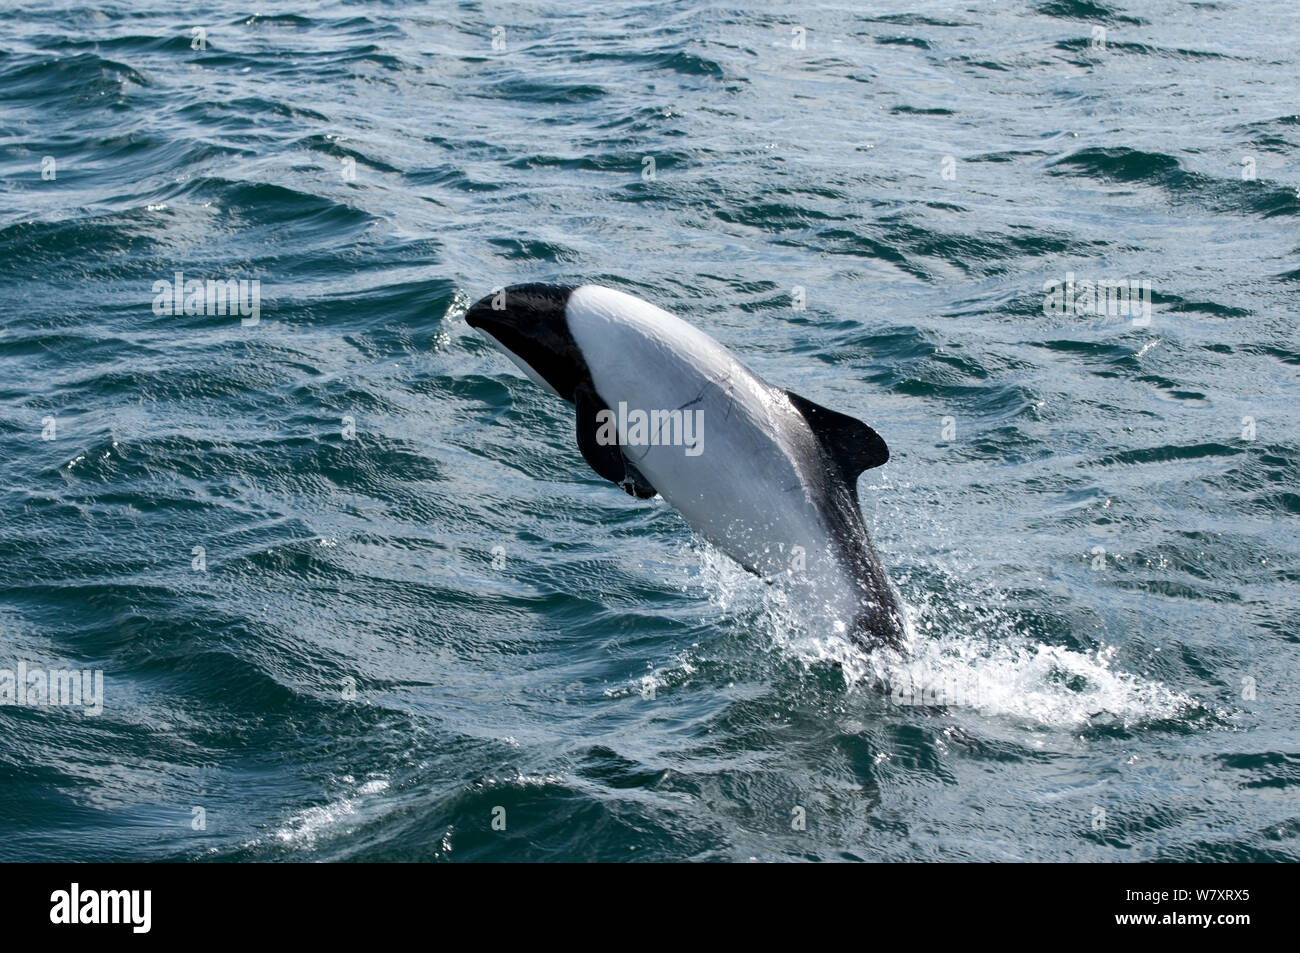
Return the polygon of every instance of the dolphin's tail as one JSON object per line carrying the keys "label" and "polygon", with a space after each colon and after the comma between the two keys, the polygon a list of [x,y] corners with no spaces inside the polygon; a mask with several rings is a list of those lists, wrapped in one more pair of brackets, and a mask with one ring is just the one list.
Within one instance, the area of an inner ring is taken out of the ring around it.
{"label": "dolphin's tail", "polygon": [[880,648],[888,648],[900,652],[904,650],[905,631],[901,610],[896,601],[890,599],[888,605],[865,608],[857,617],[849,633],[853,642],[865,651],[870,652]]}

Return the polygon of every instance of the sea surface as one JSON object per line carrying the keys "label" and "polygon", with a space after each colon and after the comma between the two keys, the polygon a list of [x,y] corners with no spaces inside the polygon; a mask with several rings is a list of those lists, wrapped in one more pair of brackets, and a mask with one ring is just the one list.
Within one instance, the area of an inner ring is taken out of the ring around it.
{"label": "sea surface", "polygon": [[[0,695],[0,860],[431,861],[1275,861],[1300,859],[1300,334],[1300,7],[1290,0],[833,3],[264,3],[54,2],[0,7]],[[663,500],[635,501],[590,472],[574,444],[572,409],[534,385],[463,323],[466,306],[497,287],[523,281],[596,282],[631,292],[703,327],[767,380],[867,421],[887,439],[893,459],[861,480],[862,511],[910,616],[906,657],[865,656],[699,539]],[[17,670],[90,672],[82,705],[18,704]],[[245,281],[245,313],[187,313],[163,287],[181,280]],[[1081,290],[1100,280],[1137,283],[1139,314],[1096,313]],[[1068,280],[1075,307],[1052,306]],[[100,676],[102,712],[86,702]]]}

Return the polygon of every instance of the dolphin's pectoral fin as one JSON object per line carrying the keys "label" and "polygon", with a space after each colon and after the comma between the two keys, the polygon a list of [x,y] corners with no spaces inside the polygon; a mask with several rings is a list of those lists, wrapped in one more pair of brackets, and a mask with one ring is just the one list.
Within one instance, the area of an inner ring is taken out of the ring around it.
{"label": "dolphin's pectoral fin", "polygon": [[609,411],[602,400],[589,388],[579,387],[575,394],[577,442],[582,455],[597,474],[613,483],[621,484],[625,478],[626,462],[617,440],[616,425],[607,415],[601,415],[601,411]]}
{"label": "dolphin's pectoral fin", "polygon": [[857,419],[821,406],[790,391],[784,391],[806,420],[827,454],[839,468],[851,490],[855,488],[857,478],[863,471],[883,465],[889,458],[889,451],[882,437],[866,424]]}
{"label": "dolphin's pectoral fin", "polygon": [[612,413],[600,398],[589,387],[579,387],[575,394],[577,443],[584,458],[597,474],[622,488],[630,495],[645,499],[655,496],[657,492],[635,466],[626,459],[617,440],[616,426]]}

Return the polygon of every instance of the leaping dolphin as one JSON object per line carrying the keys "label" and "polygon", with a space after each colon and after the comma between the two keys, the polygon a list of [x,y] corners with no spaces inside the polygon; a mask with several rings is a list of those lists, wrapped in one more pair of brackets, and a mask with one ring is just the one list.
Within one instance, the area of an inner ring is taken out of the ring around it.
{"label": "leaping dolphin", "polygon": [[867,650],[881,646],[902,649],[905,628],[899,602],[871,542],[859,508],[856,485],[860,473],[886,463],[889,452],[883,439],[867,424],[764,382],[715,339],[670,313],[626,293],[595,285],[521,284],[502,289],[472,305],[465,318],[545,390],[575,405],[577,446],[594,471],[640,499],[661,495],[696,531],[749,570],[772,582],[780,581],[828,612],[834,626]]}

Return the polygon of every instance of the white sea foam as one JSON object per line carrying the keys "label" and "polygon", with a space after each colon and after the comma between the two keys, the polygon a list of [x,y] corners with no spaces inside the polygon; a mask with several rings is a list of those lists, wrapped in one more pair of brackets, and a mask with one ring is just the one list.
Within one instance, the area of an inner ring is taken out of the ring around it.
{"label": "white sea foam", "polygon": [[867,655],[834,627],[834,620],[798,619],[780,587],[765,585],[709,544],[694,545],[701,569],[694,582],[716,607],[731,616],[755,621],[762,637],[803,664],[838,663],[850,687],[882,690],[894,705],[968,710],[986,716],[1047,728],[1071,729],[1099,723],[1125,724],[1146,723],[1176,717],[1196,702],[1159,682],[1126,672],[1116,665],[1117,648],[1111,645],[1084,652],[1040,642],[1019,622],[1004,597],[981,594],[979,605],[952,600],[950,592],[928,596],[907,608],[907,651],[901,654],[886,650]]}
{"label": "white sea foam", "polygon": [[356,817],[363,800],[383,793],[389,786],[389,781],[381,777],[369,779],[358,786],[349,774],[339,780],[350,788],[349,792],[327,804],[307,808],[292,816],[287,822],[274,832],[274,838],[283,844],[309,847],[314,846],[318,838]]}

